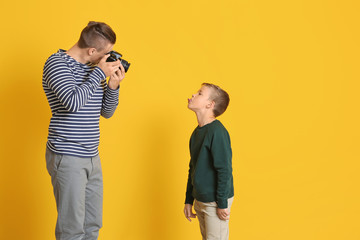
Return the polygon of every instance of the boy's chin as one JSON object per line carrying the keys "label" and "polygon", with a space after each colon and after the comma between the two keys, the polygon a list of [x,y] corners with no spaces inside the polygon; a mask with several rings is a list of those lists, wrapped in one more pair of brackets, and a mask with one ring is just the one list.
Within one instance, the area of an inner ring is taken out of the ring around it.
{"label": "boy's chin", "polygon": [[188,109],[195,113],[197,113],[196,109],[195,109],[188,107]]}

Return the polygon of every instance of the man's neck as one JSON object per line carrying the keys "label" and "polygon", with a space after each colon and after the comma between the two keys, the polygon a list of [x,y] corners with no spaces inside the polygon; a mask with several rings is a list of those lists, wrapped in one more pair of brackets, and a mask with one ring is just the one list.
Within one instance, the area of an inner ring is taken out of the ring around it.
{"label": "man's neck", "polygon": [[208,112],[200,113],[201,112],[196,112],[196,113],[198,124],[201,128],[202,127],[214,121],[215,119],[216,121],[215,115],[214,117],[213,113]]}
{"label": "man's neck", "polygon": [[66,51],[66,52],[69,56],[73,58],[77,61],[83,64],[86,64],[88,62],[87,58],[86,49],[80,49],[76,43],[73,47]]}

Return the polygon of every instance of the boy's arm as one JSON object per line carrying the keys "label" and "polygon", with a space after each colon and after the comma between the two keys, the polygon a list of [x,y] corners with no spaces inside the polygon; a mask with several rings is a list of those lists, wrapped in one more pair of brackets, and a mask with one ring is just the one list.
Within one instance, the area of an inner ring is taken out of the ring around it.
{"label": "boy's arm", "polygon": [[194,199],[192,195],[193,188],[192,184],[191,175],[191,164],[190,162],[189,167],[188,180],[187,184],[186,195],[185,204],[189,204],[193,205]]}
{"label": "boy's arm", "polygon": [[229,220],[230,218],[230,214],[228,210],[229,209],[222,209],[218,208],[217,207],[216,212],[218,216],[221,220]]}
{"label": "boy's arm", "polygon": [[[193,205],[194,199],[194,197],[192,195],[193,188],[191,176],[192,168],[192,162],[190,158],[189,165],[188,178],[186,191],[186,195],[185,204],[189,204]],[[190,155],[191,157],[191,149],[193,134],[195,133],[193,133],[190,138],[189,143],[189,147]]]}
{"label": "boy's arm", "polygon": [[184,209],[184,214],[187,219],[191,222],[191,218],[196,218],[196,214],[193,213],[192,208],[192,204],[185,204]]}
{"label": "boy's arm", "polygon": [[191,163],[190,161],[189,168],[188,179],[186,192],[186,196],[184,210],[184,214],[187,219],[191,222],[191,218],[196,218],[196,214],[193,213],[192,208],[194,200],[192,193],[193,188],[191,178]]}
{"label": "boy's arm", "polygon": [[232,171],[232,153],[230,139],[228,132],[225,130],[221,129],[221,131],[216,131],[214,134],[211,149],[211,151],[213,158],[214,167],[217,173],[217,184],[216,197],[219,210],[220,209],[228,209],[228,199],[229,191],[231,183]]}

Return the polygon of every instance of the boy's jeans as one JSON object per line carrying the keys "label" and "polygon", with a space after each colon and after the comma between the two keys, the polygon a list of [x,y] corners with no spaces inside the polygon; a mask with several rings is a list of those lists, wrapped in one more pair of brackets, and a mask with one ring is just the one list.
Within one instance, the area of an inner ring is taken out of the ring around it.
{"label": "boy's jeans", "polygon": [[[210,202],[206,203],[195,200],[194,207],[199,221],[202,238],[204,240],[229,240],[229,220],[224,221],[219,218],[216,213],[217,206],[216,202]],[[233,201],[233,197],[228,199],[228,207],[229,213]]]}
{"label": "boy's jeans", "polygon": [[51,177],[57,208],[58,215],[55,234],[57,240],[95,240],[98,238],[99,230],[102,226],[102,212],[103,190],[103,185],[101,165],[99,156],[91,158],[81,158],[72,156],[55,154],[47,148],[46,157],[47,169]]}

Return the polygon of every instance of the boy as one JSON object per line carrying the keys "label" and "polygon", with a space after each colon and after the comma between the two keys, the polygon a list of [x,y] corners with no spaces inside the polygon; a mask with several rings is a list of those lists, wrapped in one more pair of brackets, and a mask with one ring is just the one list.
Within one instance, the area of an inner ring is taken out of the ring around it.
{"label": "boy", "polygon": [[[199,91],[188,100],[188,108],[196,113],[198,125],[191,135],[190,142],[190,152],[191,158],[189,166],[189,171],[184,212],[186,218],[190,221],[197,216],[200,224],[200,228],[203,240],[227,240],[229,237],[229,225],[230,209],[233,199],[234,194],[232,170],[232,153],[229,134],[220,121],[215,119],[225,111],[229,103],[229,95],[223,90],[215,85],[207,83],[203,83]],[[192,211],[193,202],[196,215]]]}

